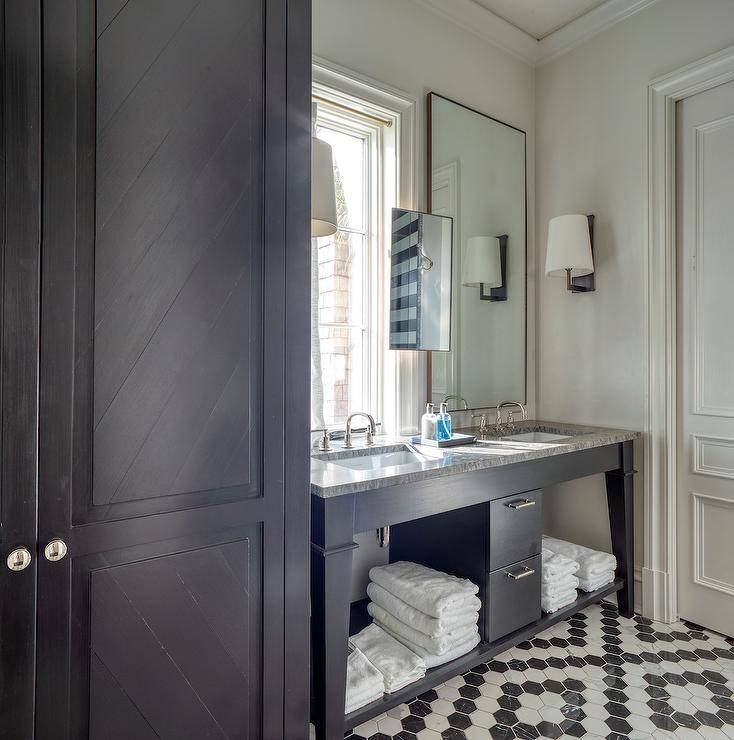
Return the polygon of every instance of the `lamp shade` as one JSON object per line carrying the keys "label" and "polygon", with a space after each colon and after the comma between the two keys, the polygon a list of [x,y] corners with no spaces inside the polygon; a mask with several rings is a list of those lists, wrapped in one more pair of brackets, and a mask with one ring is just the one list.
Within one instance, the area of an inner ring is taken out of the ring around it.
{"label": "lamp shade", "polygon": [[566,276],[569,269],[571,277],[580,277],[594,272],[589,225],[587,215],[563,215],[551,219],[549,223],[546,259],[546,276]]}
{"label": "lamp shade", "polygon": [[333,235],[337,230],[337,221],[333,158],[331,146],[322,140],[312,137],[312,149],[311,160],[312,166],[311,199],[311,238]]}
{"label": "lamp shade", "polygon": [[467,239],[467,246],[462,269],[462,285],[469,287],[478,287],[482,285],[489,288],[497,288],[502,286],[502,277],[499,239],[495,237],[475,236]]}

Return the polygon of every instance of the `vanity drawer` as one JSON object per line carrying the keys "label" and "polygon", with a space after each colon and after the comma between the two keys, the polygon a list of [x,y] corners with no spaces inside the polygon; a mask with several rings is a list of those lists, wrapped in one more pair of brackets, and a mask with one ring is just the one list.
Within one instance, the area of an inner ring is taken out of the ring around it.
{"label": "vanity drawer", "polygon": [[541,576],[542,564],[540,554],[536,556],[492,572],[488,576],[486,623],[487,639],[491,642],[507,635],[539,619],[541,615]]}
{"label": "vanity drawer", "polygon": [[489,570],[491,571],[517,562],[540,553],[542,548],[542,490],[537,490],[492,501],[490,508]]}

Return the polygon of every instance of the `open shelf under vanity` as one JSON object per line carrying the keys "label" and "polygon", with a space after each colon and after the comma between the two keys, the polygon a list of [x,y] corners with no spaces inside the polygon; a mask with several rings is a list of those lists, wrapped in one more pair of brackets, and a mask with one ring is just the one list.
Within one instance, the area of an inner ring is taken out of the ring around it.
{"label": "open shelf under vanity", "polygon": [[[410,701],[419,695],[455,676],[460,675],[475,666],[491,659],[526,640],[531,639],[548,628],[567,619],[574,614],[622,589],[624,585],[624,579],[616,578],[613,582],[595,591],[587,593],[579,590],[577,600],[551,614],[543,614],[541,618],[508,635],[493,642],[483,642],[467,654],[445,664],[428,670],[424,678],[409,685],[399,691],[385,695],[379,700],[365,706],[345,717],[345,729],[351,729],[399,705]],[[350,632],[356,632],[371,621],[366,611],[367,599],[352,604],[350,623]]]}

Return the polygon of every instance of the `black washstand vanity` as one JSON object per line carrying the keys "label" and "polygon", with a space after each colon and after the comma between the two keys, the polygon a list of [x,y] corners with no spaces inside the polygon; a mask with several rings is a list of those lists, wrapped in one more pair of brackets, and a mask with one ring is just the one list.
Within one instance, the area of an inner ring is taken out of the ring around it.
{"label": "black washstand vanity", "polygon": [[[632,615],[634,600],[633,519],[633,442],[638,432],[545,422],[519,422],[514,437],[482,436],[475,445],[439,450],[384,439],[371,448],[338,449],[313,456],[311,474],[312,496],[312,616],[313,716],[317,740],[340,740],[346,731],[514,646],[589,605],[616,592],[621,615]],[[354,534],[389,527],[390,561],[409,560],[473,580],[480,588],[480,644],[467,655],[428,671],[424,679],[344,716],[347,640],[369,622],[365,602],[350,603]],[[618,564],[616,580],[595,592],[580,593],[576,602],[552,614],[540,614],[540,591],[543,487],[599,473],[605,473],[612,546]]]}

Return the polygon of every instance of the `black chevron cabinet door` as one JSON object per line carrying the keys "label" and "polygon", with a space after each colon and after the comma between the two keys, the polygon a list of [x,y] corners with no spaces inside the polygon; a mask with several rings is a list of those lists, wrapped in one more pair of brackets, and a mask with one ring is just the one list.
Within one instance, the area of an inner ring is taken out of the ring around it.
{"label": "black chevron cabinet door", "polygon": [[40,21],[42,54],[42,159],[38,429],[37,610],[35,645],[35,737],[40,740],[251,739],[304,738],[307,734],[308,696],[308,360],[310,3],[294,0],[42,0]]}
{"label": "black chevron cabinet door", "polygon": [[37,399],[38,363],[40,199],[41,176],[40,143],[40,6],[26,0],[0,0],[0,240],[1,244],[0,277],[0,537],[0,740],[17,740],[32,737],[34,721],[36,576],[37,572],[37,479]]}

